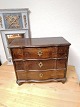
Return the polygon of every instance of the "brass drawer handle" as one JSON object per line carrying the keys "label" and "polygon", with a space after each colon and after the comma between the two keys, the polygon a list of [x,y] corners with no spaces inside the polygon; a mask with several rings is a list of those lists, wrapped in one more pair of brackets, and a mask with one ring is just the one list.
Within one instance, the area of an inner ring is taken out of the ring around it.
{"label": "brass drawer handle", "polygon": [[38,64],[40,68],[43,66],[43,63],[41,62]]}
{"label": "brass drawer handle", "polygon": [[39,49],[37,53],[39,55],[37,56],[42,56],[43,53],[41,49]]}
{"label": "brass drawer handle", "polygon": [[43,75],[42,72],[41,74],[40,72],[39,77],[41,77],[42,79]]}

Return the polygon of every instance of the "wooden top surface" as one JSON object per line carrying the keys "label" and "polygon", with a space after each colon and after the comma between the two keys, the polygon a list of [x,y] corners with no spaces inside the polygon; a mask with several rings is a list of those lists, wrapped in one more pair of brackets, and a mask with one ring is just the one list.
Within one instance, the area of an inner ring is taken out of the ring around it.
{"label": "wooden top surface", "polygon": [[46,38],[22,38],[16,39],[11,42],[11,44],[9,44],[9,48],[20,47],[41,47],[54,46],[60,46],[67,45],[71,45],[69,42],[62,37],[48,37]]}

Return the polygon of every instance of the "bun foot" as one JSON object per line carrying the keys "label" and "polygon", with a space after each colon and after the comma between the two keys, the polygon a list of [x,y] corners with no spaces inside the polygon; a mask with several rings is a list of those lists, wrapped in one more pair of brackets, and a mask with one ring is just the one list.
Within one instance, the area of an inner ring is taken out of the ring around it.
{"label": "bun foot", "polygon": [[67,79],[65,77],[62,81],[63,85],[65,83]]}
{"label": "bun foot", "polygon": [[16,81],[16,82],[19,86],[22,85],[22,82]]}

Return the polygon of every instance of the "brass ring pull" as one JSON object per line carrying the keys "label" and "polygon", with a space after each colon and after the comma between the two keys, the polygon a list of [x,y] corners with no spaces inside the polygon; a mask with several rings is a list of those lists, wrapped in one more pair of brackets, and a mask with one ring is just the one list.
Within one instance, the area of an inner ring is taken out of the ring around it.
{"label": "brass ring pull", "polygon": [[41,62],[38,64],[40,68],[43,66],[43,63]]}
{"label": "brass ring pull", "polygon": [[40,72],[39,77],[41,77],[42,79],[43,75],[42,72],[41,74]]}
{"label": "brass ring pull", "polygon": [[42,56],[43,52],[39,49],[37,53],[39,55],[37,56]]}

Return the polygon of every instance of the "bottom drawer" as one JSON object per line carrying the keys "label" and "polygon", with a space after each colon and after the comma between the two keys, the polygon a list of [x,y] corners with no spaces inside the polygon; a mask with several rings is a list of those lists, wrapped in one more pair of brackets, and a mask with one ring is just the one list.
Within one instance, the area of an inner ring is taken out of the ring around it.
{"label": "bottom drawer", "polygon": [[30,71],[24,72],[26,71],[20,71],[16,72],[17,76],[17,79],[20,80],[41,80],[54,79],[59,79],[64,78],[65,72],[64,70],[50,70],[48,71]]}
{"label": "bottom drawer", "polygon": [[27,73],[27,78],[30,79],[37,80],[41,80],[54,79],[59,79],[64,78],[64,70],[53,70],[49,71],[33,71],[35,72],[31,71]]}

